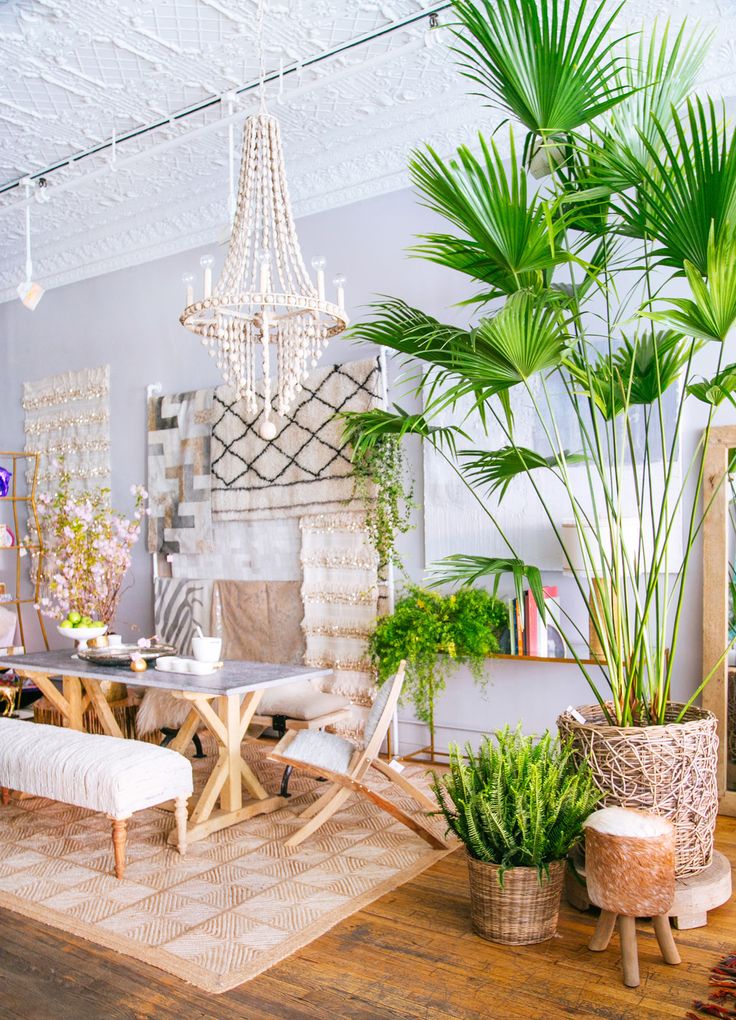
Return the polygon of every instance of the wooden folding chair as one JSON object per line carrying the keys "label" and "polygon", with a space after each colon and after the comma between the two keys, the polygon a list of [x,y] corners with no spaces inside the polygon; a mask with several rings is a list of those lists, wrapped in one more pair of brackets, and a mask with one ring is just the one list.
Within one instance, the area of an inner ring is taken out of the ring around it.
{"label": "wooden folding chair", "polygon": [[447,845],[415,818],[365,784],[363,779],[371,766],[412,797],[427,811],[437,810],[437,806],[431,799],[397,771],[378,757],[400,695],[406,666],[403,660],[395,676],[386,682],[379,691],[366,722],[363,748],[338,735],[320,730],[300,730],[288,732],[268,757],[286,766],[285,780],[292,768],[329,781],[332,785],[300,815],[307,821],[284,845],[294,848],[326,822],[354,792],[365,796],[423,838],[435,849],[445,849]]}

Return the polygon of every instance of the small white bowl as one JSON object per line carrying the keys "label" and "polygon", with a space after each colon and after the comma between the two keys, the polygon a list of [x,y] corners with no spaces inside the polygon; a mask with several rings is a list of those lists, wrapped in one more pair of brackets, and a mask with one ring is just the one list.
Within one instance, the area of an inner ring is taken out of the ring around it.
{"label": "small white bowl", "polygon": [[62,627],[57,624],[57,631],[61,636],[75,640],[80,648],[87,648],[86,642],[93,638],[102,636],[106,634],[108,627],[104,625],[100,627],[79,627],[75,628],[71,627]]}
{"label": "small white bowl", "polygon": [[222,641],[219,637],[203,636],[196,636],[192,638],[192,650],[194,659],[200,662],[209,663],[215,663],[220,661],[222,645]]}

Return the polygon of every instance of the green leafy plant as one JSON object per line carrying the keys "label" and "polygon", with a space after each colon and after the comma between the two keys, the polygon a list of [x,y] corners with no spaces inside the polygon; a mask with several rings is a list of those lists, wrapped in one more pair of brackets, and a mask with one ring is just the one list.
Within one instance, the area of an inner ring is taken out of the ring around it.
{"label": "green leafy plant", "polygon": [[396,548],[396,536],[410,531],[412,511],[415,507],[412,484],[406,481],[408,474],[399,437],[390,434],[381,436],[379,441],[369,447],[362,447],[354,452],[352,461],[355,493],[365,506],[366,526],[379,560],[379,570],[391,563],[401,568],[402,562]]}
{"label": "green leafy plant", "polygon": [[[586,603],[594,580],[598,603],[591,616],[600,667],[576,660],[607,720],[623,726],[664,723],[668,712],[686,599],[688,573],[708,505],[703,505],[704,452],[718,407],[736,403],[736,365],[728,358],[726,341],[736,320],[736,136],[714,101],[689,97],[708,43],[702,31],[656,27],[649,38],[616,33],[621,6],[584,0],[573,6],[569,0],[454,0],[459,66],[489,105],[510,121],[510,159],[504,160],[496,142],[481,138],[478,156],[463,147],[448,161],[428,149],[416,153],[409,168],[423,202],[449,223],[447,231],[423,236],[415,253],[473,279],[479,286],[467,303],[476,319],[465,328],[448,325],[394,297],[379,302],[372,321],[353,327],[353,336],[376,342],[419,364],[415,393],[423,399],[423,413],[410,415],[399,408],[350,420],[355,448],[377,443],[382,435],[417,435],[453,468],[506,546],[506,556],[453,555],[432,568],[435,583],[465,584],[511,571],[518,590],[525,576],[545,620],[540,574],[504,531],[496,508],[503,499],[518,497],[517,480],[523,478],[560,549],[561,565],[574,567],[561,524],[573,523],[582,564],[571,576]],[[682,440],[688,405],[697,401],[704,413],[704,432],[695,446]],[[563,608],[553,621],[571,649],[589,637]],[[723,656],[677,715],[681,718],[722,662]],[[706,379],[695,374],[702,354],[711,365]],[[526,407],[521,426],[513,412],[520,403]]]}
{"label": "green leafy plant", "polygon": [[477,753],[468,742],[464,757],[458,745],[451,745],[449,771],[440,775],[433,773],[433,789],[448,828],[458,836],[475,859],[500,865],[499,882],[507,869],[518,867],[536,867],[541,878],[550,863],[564,858],[581,836],[583,823],[602,796],[594,785],[590,767],[574,758],[570,743],[562,744],[547,731],[539,741],[507,727],[496,732],[495,738],[485,736]]}
{"label": "green leafy plant", "polygon": [[376,629],[369,640],[369,654],[377,668],[379,685],[394,675],[402,659],[408,662],[404,690],[413,703],[417,717],[428,724],[432,731],[436,698],[445,688],[448,676],[461,662],[468,665],[476,681],[484,682],[486,658],[499,650],[498,638],[508,621],[508,611],[505,604],[484,589],[466,587],[454,594],[444,595],[412,585],[397,603],[393,613],[378,620]]}

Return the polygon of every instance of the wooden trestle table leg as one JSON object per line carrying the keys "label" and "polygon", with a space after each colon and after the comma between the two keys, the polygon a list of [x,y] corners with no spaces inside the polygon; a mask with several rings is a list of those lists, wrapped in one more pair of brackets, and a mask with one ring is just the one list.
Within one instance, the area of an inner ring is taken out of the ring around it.
{"label": "wooden trestle table leg", "polygon": [[[211,774],[191,813],[186,836],[187,843],[193,843],[215,832],[260,814],[275,811],[289,802],[279,795],[269,795],[241,755],[241,744],[261,697],[261,690],[246,694],[241,705],[239,695],[216,696],[184,692],[173,692],[177,697],[191,702],[192,709],[177,737],[169,747],[183,752],[197,726],[203,723],[218,744],[218,757]],[[247,801],[243,802],[243,785],[250,796]],[[171,832],[169,839],[172,844],[176,841],[176,832]],[[216,709],[212,707],[211,701],[216,701]]]}

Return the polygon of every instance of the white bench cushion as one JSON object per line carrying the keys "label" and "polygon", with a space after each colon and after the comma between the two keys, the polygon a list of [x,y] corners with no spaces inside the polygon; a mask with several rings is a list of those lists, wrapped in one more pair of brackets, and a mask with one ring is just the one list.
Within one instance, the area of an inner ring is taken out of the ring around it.
{"label": "white bench cushion", "polygon": [[105,813],[115,818],[125,818],[137,811],[173,798],[190,796],[193,790],[192,769],[188,759],[169,749],[137,741],[87,733],[0,717],[0,786]]}
{"label": "white bench cushion", "polygon": [[256,714],[260,716],[282,715],[289,719],[309,721],[324,715],[349,707],[350,702],[345,697],[320,691],[311,681],[300,681],[296,683],[266,689],[256,709]]}

